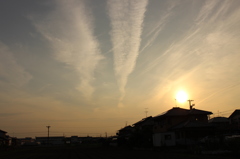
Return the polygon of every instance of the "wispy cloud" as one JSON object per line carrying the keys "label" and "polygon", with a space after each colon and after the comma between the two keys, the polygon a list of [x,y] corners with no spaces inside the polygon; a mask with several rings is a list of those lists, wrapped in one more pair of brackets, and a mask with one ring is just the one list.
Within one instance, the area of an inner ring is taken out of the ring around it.
{"label": "wispy cloud", "polygon": [[200,13],[199,12],[197,19],[196,17],[196,22],[197,24],[201,24],[208,19],[210,14],[212,13],[215,6],[217,5],[218,1],[214,0],[210,1],[205,1],[205,3],[203,7],[201,8]]}
{"label": "wispy cloud", "polygon": [[144,13],[145,13],[148,2],[147,0],[140,0],[142,1],[134,0],[122,0],[124,1],[109,0],[108,2],[109,16],[111,21],[112,29],[111,34],[113,46],[114,58],[115,73],[117,78],[119,87],[121,94],[120,103],[123,98],[125,94],[125,88],[127,81],[128,77],[134,69],[139,52],[139,48],[141,40],[142,27],[144,18]]}
{"label": "wispy cloud", "polygon": [[140,52],[142,52],[148,47],[152,45],[152,44],[156,39],[164,28],[168,22],[171,15],[172,15],[173,11],[172,11],[176,5],[178,5],[179,2],[174,2],[176,3],[170,3],[167,9],[159,15],[159,19],[156,23],[156,24],[151,30],[151,31],[146,34],[146,38],[148,38],[148,40],[146,44],[141,48]]}
{"label": "wispy cloud", "polygon": [[[159,84],[153,92],[153,94],[156,94],[155,100],[163,99],[164,96],[178,87],[184,85],[195,87],[196,92],[198,91],[199,95],[198,97],[194,96],[194,99],[198,98],[204,100],[198,100],[201,104],[206,101],[215,98],[215,95],[222,92],[227,91],[239,92],[234,86],[238,85],[239,77],[239,70],[234,68],[239,68],[240,66],[239,62],[237,62],[240,57],[239,50],[239,29],[240,24],[237,19],[237,15],[240,15],[240,12],[238,8],[233,9],[231,4],[228,0],[223,2],[217,1],[207,1],[200,10],[194,21],[194,25],[190,26],[189,30],[186,31],[181,38],[175,40],[162,54],[150,63],[143,72],[146,72],[158,67],[159,77]],[[227,68],[232,68],[234,69],[225,69]]]}
{"label": "wispy cloud", "polygon": [[6,45],[0,42],[0,86],[3,90],[3,86],[5,88],[9,86],[18,87],[20,87],[24,85],[31,80],[32,76],[27,72],[26,72],[22,66],[18,64],[12,53]]}
{"label": "wispy cloud", "polygon": [[93,18],[89,10],[82,0],[71,0],[67,1],[63,0],[56,1],[56,6],[55,10],[48,15],[42,20],[38,22],[34,22],[36,27],[41,34],[49,41],[51,46],[54,51],[54,57],[61,62],[62,62],[75,69],[79,75],[80,83],[77,88],[88,100],[94,91],[94,87],[92,85],[94,78],[94,72],[99,62],[103,57],[100,53],[99,47],[99,43],[94,35],[93,24]]}

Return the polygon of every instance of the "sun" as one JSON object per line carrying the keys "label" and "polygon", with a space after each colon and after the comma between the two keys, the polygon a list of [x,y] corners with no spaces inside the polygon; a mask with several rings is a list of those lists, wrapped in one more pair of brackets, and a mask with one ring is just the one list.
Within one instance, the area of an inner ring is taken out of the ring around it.
{"label": "sun", "polygon": [[186,102],[188,98],[188,96],[186,92],[181,90],[182,91],[179,91],[176,95],[176,100],[181,103]]}

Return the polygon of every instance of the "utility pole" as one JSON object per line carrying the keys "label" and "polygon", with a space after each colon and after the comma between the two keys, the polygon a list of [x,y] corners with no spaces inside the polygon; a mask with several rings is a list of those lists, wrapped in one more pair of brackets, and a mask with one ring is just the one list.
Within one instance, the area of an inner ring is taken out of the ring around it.
{"label": "utility pole", "polygon": [[190,109],[191,111],[194,105],[195,107],[195,104],[191,104],[191,102],[195,101],[193,100],[189,100],[191,99],[187,100],[189,103]]}
{"label": "utility pole", "polygon": [[48,129],[48,146],[49,144],[49,130],[51,126],[46,126]]}

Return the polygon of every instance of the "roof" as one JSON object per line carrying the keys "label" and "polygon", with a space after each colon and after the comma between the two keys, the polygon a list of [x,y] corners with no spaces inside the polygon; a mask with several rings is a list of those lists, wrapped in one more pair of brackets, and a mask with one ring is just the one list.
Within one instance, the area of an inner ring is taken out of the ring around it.
{"label": "roof", "polygon": [[154,117],[155,118],[159,118],[171,116],[179,116],[194,115],[209,115],[213,113],[211,112],[197,109],[194,108],[192,109],[191,110],[178,107],[173,107],[173,108],[161,114]]}
{"label": "roof", "polygon": [[240,109],[237,109],[228,117],[231,118],[236,115],[239,114],[240,114]]}
{"label": "roof", "polygon": [[164,112],[161,114],[154,117],[155,118],[169,116],[179,116],[183,115],[181,116],[187,115],[189,110],[177,107],[173,107],[173,108],[165,112]]}
{"label": "roof", "polygon": [[0,130],[0,132],[4,133],[8,133],[6,131]]}
{"label": "roof", "polygon": [[172,127],[171,129],[175,129],[188,128],[200,128],[207,127],[211,127],[213,126],[208,124],[208,123],[196,121],[192,121],[188,120],[189,121],[185,121],[177,125]]}
{"label": "roof", "polygon": [[220,123],[229,122],[228,118],[224,117],[215,117],[211,119],[207,122],[212,123]]}
{"label": "roof", "polygon": [[143,125],[153,125],[153,123],[151,119],[152,119],[152,116],[150,116],[145,118],[144,118],[141,120],[133,124],[134,126]]}
{"label": "roof", "polygon": [[133,129],[133,127],[129,125],[130,126],[125,126],[125,127],[120,129],[119,131],[128,130]]}
{"label": "roof", "polygon": [[201,115],[204,114],[208,115],[212,114],[212,112],[201,110],[193,108],[194,109],[189,110],[189,114],[197,115]]}

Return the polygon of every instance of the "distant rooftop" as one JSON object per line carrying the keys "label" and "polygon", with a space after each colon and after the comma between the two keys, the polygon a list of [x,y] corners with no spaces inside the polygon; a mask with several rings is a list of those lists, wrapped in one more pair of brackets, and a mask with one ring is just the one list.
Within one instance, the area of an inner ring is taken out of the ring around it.
{"label": "distant rooftop", "polygon": [[133,125],[137,126],[135,125],[139,125],[145,123],[151,119],[152,119],[152,116],[151,116],[144,118],[141,120],[133,124]]}
{"label": "distant rooftop", "polygon": [[195,108],[191,109],[191,110],[178,107],[173,107],[173,108],[161,114],[154,117],[155,118],[160,118],[170,116],[178,116],[193,115],[197,115],[204,114],[208,115],[212,114],[212,112],[196,109]]}
{"label": "distant rooftop", "polygon": [[200,128],[203,127],[201,128],[206,127],[213,127],[207,123],[196,121],[191,121],[187,120],[189,121],[185,121],[177,125],[172,127],[171,129],[175,129],[188,128]]}
{"label": "distant rooftop", "polygon": [[8,133],[6,131],[0,130],[0,132],[4,133]]}
{"label": "distant rooftop", "polygon": [[211,119],[207,122],[212,123],[220,123],[229,122],[228,118],[224,117],[215,117]]}
{"label": "distant rooftop", "polygon": [[231,118],[236,115],[239,114],[240,114],[240,109],[237,109],[228,117]]}

